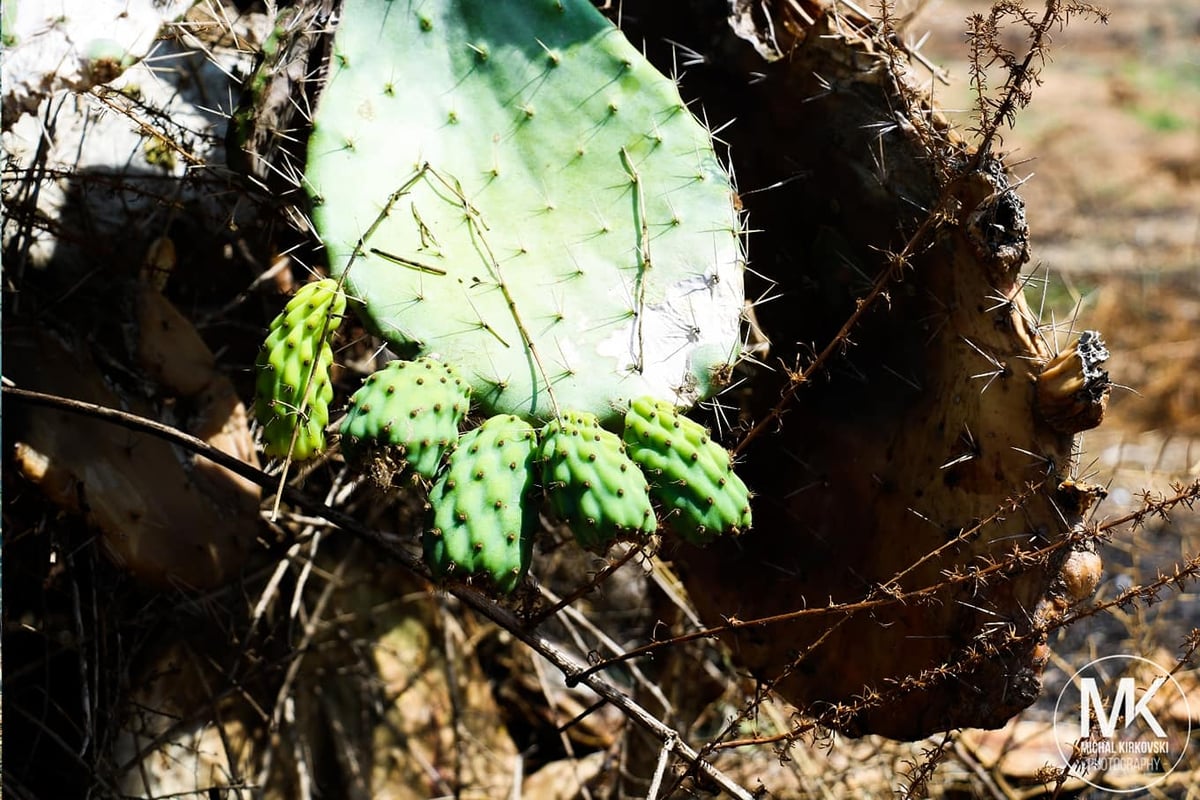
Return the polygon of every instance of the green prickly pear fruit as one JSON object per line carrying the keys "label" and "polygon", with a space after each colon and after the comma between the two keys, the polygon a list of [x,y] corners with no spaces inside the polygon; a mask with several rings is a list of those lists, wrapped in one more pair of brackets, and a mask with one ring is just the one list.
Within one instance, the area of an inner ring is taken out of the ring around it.
{"label": "green prickly pear fruit", "polygon": [[[347,301],[334,280],[325,279],[304,285],[270,324],[268,335],[257,359],[255,415],[262,425],[264,451],[275,458],[290,455],[296,461],[307,459],[325,449],[325,428],[329,420],[329,407],[333,394],[329,373],[334,359],[329,339],[340,325]],[[298,426],[299,430],[293,447],[293,434]],[[306,402],[303,394],[308,389]]]}
{"label": "green prickly pear fruit", "polygon": [[341,427],[341,434],[350,452],[374,444],[396,448],[398,457],[416,473],[432,481],[440,467],[444,453],[457,442],[459,425],[468,411],[470,390],[454,368],[432,359],[422,358],[415,361],[395,361],[369,376],[349,400],[349,409]]}
{"label": "green prickly pear fruit", "polygon": [[629,399],[646,394],[687,406],[715,391],[741,351],[740,325],[744,298],[740,225],[732,186],[705,127],[692,116],[673,81],[661,73],[587,0],[445,0],[413,4],[384,0],[344,0],[332,45],[328,79],[316,106],[303,184],[313,201],[312,217],[334,271],[343,271],[367,323],[401,353],[435,354],[460,368],[485,414],[513,413],[530,420],[553,418],[556,405],[595,413],[604,424],[617,423]]}
{"label": "green prickly pear fruit", "polygon": [[733,472],[731,454],[714,441],[703,426],[679,413],[671,404],[649,398],[641,398],[632,402],[625,418],[624,439],[631,458],[642,467],[650,482],[652,495],[677,514],[671,515],[670,521],[675,530],[686,540],[694,544],[705,544],[722,533],[738,533],[751,527],[750,493],[740,478]]}
{"label": "green prickly pear fruit", "polygon": [[579,544],[587,549],[603,550],[621,535],[652,533],[658,525],[650,502],[648,483],[641,470],[627,455],[620,437],[602,428],[595,416],[589,413],[569,411],[547,424],[542,435],[541,453],[543,486],[557,514],[569,524]]}
{"label": "green prickly pear fruit", "polygon": [[447,470],[431,490],[429,500],[434,516],[424,535],[424,557],[435,577],[484,576],[501,592],[509,593],[520,583],[530,564],[537,516],[533,504],[526,501],[535,481],[536,433],[529,424],[512,415],[499,415],[486,420],[480,427],[463,435],[448,461]]}

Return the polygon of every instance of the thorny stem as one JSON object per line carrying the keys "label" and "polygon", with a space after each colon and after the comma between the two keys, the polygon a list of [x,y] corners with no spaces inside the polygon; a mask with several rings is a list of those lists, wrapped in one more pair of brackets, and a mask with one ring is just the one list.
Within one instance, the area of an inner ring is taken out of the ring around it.
{"label": "thorny stem", "polygon": [[747,702],[742,710],[728,721],[720,734],[710,740],[701,751],[701,755],[706,758],[719,749],[728,749],[730,745],[722,741],[740,727],[773,691],[777,685],[781,682],[813,652],[819,647],[853,616],[848,614],[835,622],[827,628],[801,652],[795,656],[786,668],[772,680],[758,685],[753,698]]}
{"label": "thorny stem", "polygon": [[[1013,503],[1006,503],[1002,507],[935,550],[923,556],[913,564],[896,574],[891,580],[872,589],[863,600],[853,603],[832,603],[827,606],[805,608],[770,616],[746,620],[731,619],[725,624],[649,643],[593,665],[588,672],[601,671],[621,662],[648,655],[660,649],[700,639],[714,638],[719,634],[750,628],[760,628],[796,620],[804,617],[843,614],[847,617],[863,612],[932,596],[954,585],[978,580],[1006,566],[1003,562],[948,578],[941,583],[906,592],[901,591],[896,584],[899,579],[936,554],[968,541],[989,524],[1002,518]],[[1037,551],[1033,551],[1031,555],[1047,555],[1068,544],[1066,539]],[[1021,497],[1027,496],[1042,485],[1037,484]]]}
{"label": "thorny stem", "polygon": [[[616,707],[628,718],[670,746],[674,754],[693,765],[730,795],[741,800],[752,800],[752,795],[711,764],[703,760],[695,749],[686,744],[678,732],[665,724],[613,684],[595,675],[587,674],[583,664],[560,650],[554,643],[524,625],[514,613],[468,587],[451,585],[445,588],[461,602],[495,623],[555,666],[570,683],[581,683]],[[276,482],[273,476],[197,438],[165,424],[120,410],[69,398],[18,388],[5,381],[2,387],[3,395],[22,402],[96,418],[132,430],[156,436],[197,454],[266,489],[274,487]],[[293,487],[283,485],[280,492],[289,503],[321,517],[350,534],[384,550],[404,568],[426,581],[431,579],[418,557],[401,547],[391,538]]]}
{"label": "thorny stem", "polygon": [[934,770],[944,760],[953,741],[953,731],[946,731],[939,743],[930,748],[924,748],[922,760],[919,764],[906,759],[905,764],[910,766],[913,771],[908,775],[907,783],[901,796],[902,800],[910,800],[914,797],[927,797],[927,784]]}
{"label": "thorny stem", "polygon": [[[978,105],[980,139],[970,165],[971,170],[976,169],[989,152],[1003,122],[1013,117],[1019,105],[1024,105],[1021,98],[1028,97],[1028,84],[1036,78],[1031,69],[1035,56],[1043,51],[1045,35],[1049,27],[1059,15],[1060,0],[1047,0],[1044,14],[1040,23],[1032,27],[1030,44],[1021,64],[1010,66],[1004,97],[991,114],[987,114],[987,103],[981,71],[977,88],[979,96]],[[984,31],[972,29],[973,61],[979,62],[983,55],[976,50],[980,45],[980,37],[985,36]]]}
{"label": "thorny stem", "polygon": [[1082,3],[1071,2],[1064,4],[1063,0],[1046,0],[1044,12],[1040,21],[1035,23],[1022,13],[1022,17],[1030,27],[1029,46],[1020,64],[1008,63],[1008,74],[1002,98],[989,114],[986,86],[983,80],[983,49],[988,48],[995,52],[996,21],[1000,12],[1016,13],[1019,7],[1012,4],[998,3],[992,8],[991,16],[985,24],[982,14],[971,17],[972,79],[978,96],[977,108],[980,139],[967,169],[967,173],[975,171],[989,155],[1001,125],[1014,119],[1017,111],[1027,105],[1031,97],[1031,85],[1038,82],[1038,70],[1034,64],[1035,59],[1045,59],[1048,33],[1056,23],[1062,25],[1072,12],[1081,12],[1094,15],[1102,22],[1107,21],[1107,14],[1097,7]]}
{"label": "thorny stem", "polygon": [[[1095,538],[1125,524],[1137,525],[1150,515],[1165,517],[1171,509],[1181,505],[1191,508],[1200,498],[1200,479],[1189,485],[1177,485],[1173,497],[1145,497],[1143,509],[1103,523],[1090,530],[1033,551],[1013,553],[1003,561],[967,573],[953,574],[939,584],[903,594],[894,588],[895,581],[915,568],[915,564],[900,572],[890,581],[873,589],[865,600],[852,604],[833,605],[748,621],[732,620],[727,624],[649,644],[593,666],[593,671],[669,646],[747,627],[768,625],[805,615],[844,613],[842,617],[798,655],[781,674],[758,690],[751,708],[765,696],[835,629],[860,610],[869,610],[889,602],[918,601],[957,583],[979,582],[1042,562],[1058,550],[1076,543],[1079,538]],[[1108,609],[1128,605],[1138,600],[1151,601],[1170,584],[1179,586],[1200,576],[1200,555],[1175,568],[1174,574],[1162,575],[1150,584],[1132,587],[1112,600],[1089,607],[1046,624],[1034,626],[1026,634],[1017,634],[1006,627],[987,633],[966,649],[962,658],[897,681],[895,687],[887,692],[870,695],[853,704],[836,706],[787,732],[768,737],[757,737],[720,742],[718,737],[700,752],[703,757],[716,750],[794,741],[803,734],[834,718],[876,707],[909,691],[973,668],[1002,649],[1011,649]],[[985,525],[1003,513],[1001,508],[989,518],[966,530],[948,544],[952,545],[969,540]],[[1186,651],[1179,661],[1184,663],[1200,646],[1200,628],[1185,641]],[[746,715],[743,711],[726,729],[730,730]],[[1029,487],[1026,495],[1038,490],[1041,484]],[[1004,639],[999,644],[991,643],[996,638]]]}
{"label": "thorny stem", "polygon": [[1168,512],[1181,504],[1190,509],[1200,497],[1200,479],[1188,485],[1176,485],[1172,487],[1176,494],[1170,497],[1154,497],[1152,493],[1145,492],[1140,495],[1143,503],[1141,508],[1110,520],[1107,520],[1099,526],[1098,531],[1105,531],[1128,524],[1135,529],[1140,526],[1150,517],[1168,518]]}
{"label": "thorny stem", "polygon": [[[976,537],[987,524],[1002,519],[1007,508],[1019,508],[1025,500],[1040,490],[1045,485],[1044,481],[1028,486],[1022,494],[1007,501],[985,519],[968,528],[961,530],[958,535],[926,554],[895,574],[889,581],[872,586],[863,601],[870,601],[883,595],[895,598],[902,594],[899,583],[902,578],[928,561],[959,545],[967,542]],[[848,613],[839,619],[789,661],[777,676],[757,687],[754,697],[741,712],[730,720],[719,736],[713,738],[701,752],[706,757],[717,750],[729,747],[723,740],[734,731],[753,713],[757,706],[800,666],[808,656],[824,643],[836,630],[853,617],[854,613]],[[956,576],[977,584],[987,578],[979,578],[979,572],[969,572],[963,575],[950,574],[947,580],[930,589],[937,590],[951,585]],[[1017,565],[1025,565],[1020,559],[1013,559]]]}
{"label": "thorny stem", "polygon": [[128,101],[127,97],[119,91],[112,89],[107,86],[98,86],[91,89],[90,94],[96,98],[102,104],[133,122],[138,127],[138,134],[144,137],[151,142],[163,144],[177,154],[192,167],[201,167],[206,166],[205,161],[187,150],[157,129],[134,114],[132,110],[113,101],[115,95]]}
{"label": "thorny stem", "polygon": [[[1181,587],[1185,582],[1200,578],[1200,554],[1177,566],[1173,574],[1164,574],[1151,583],[1132,587],[1111,600],[1081,609],[1051,622],[1033,626],[1025,633],[1019,634],[1007,627],[999,627],[986,632],[961,650],[962,656],[916,674],[892,680],[893,688],[876,693],[852,704],[837,705],[788,731],[770,736],[723,742],[705,750],[707,751],[794,741],[807,732],[842,717],[884,705],[916,689],[927,688],[933,683],[968,673],[987,660],[1023,645],[1034,643],[1053,631],[1066,627],[1114,607],[1130,605],[1136,601],[1154,602],[1161,591],[1171,584]],[[1200,499],[1200,479],[1160,502],[1167,505],[1191,505]],[[1200,648],[1200,629],[1195,629],[1183,640],[1184,651],[1170,673],[1176,673]],[[1096,530],[1097,534],[1110,528],[1106,525]]]}
{"label": "thorny stem", "polygon": [[622,147],[620,153],[622,164],[629,176],[634,189],[635,211],[635,224],[639,230],[638,252],[639,260],[639,269],[637,295],[637,326],[638,356],[636,371],[640,373],[645,370],[643,324],[645,313],[645,298],[647,277],[651,266],[649,243],[649,231],[645,205],[644,185],[626,148]]}

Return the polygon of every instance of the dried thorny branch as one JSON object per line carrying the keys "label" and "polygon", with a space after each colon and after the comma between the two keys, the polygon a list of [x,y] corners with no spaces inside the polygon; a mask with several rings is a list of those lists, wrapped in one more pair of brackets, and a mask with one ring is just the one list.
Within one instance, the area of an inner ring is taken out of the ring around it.
{"label": "dried thorny branch", "polygon": [[[1181,590],[1186,582],[1200,580],[1200,554],[1147,584],[1130,587],[1112,600],[1079,609],[1056,620],[1033,626],[1026,634],[1018,634],[1009,626],[990,628],[980,633],[957,657],[913,675],[893,679],[891,689],[866,691],[856,702],[837,704],[800,722],[790,730],[774,735],[725,740],[771,692],[771,687],[788,674],[761,685],[741,713],[701,752],[773,744],[783,750],[804,736],[826,727],[839,727],[861,712],[890,703],[906,694],[967,673],[984,662],[1041,639],[1051,632],[1112,608],[1157,601],[1162,591],[1172,585]],[[1045,562],[1057,552],[1106,537],[1123,525],[1136,526],[1149,517],[1165,518],[1176,507],[1192,508],[1200,496],[1200,480],[1176,487],[1175,495],[1144,499],[1143,509],[1088,529],[1084,528],[1045,547],[1024,551],[1014,549],[1005,559],[982,566],[951,570],[944,581],[908,592],[891,591],[892,582],[871,591],[887,596],[802,610],[772,618],[745,621],[733,620],[723,626],[716,626],[632,649],[620,657],[593,666],[591,670],[599,670],[616,663],[673,646],[745,627],[773,625],[807,615],[846,614],[831,625],[831,630],[852,615],[894,602],[925,602],[948,587],[1003,578]],[[1181,663],[1192,656],[1200,641],[1200,632],[1187,640]],[[972,539],[993,516],[955,538],[959,543]],[[788,669],[796,668],[806,653],[820,643],[819,639],[798,655]],[[1019,506],[1018,500],[996,513],[998,515]]]}
{"label": "dried thorny branch", "polygon": [[735,455],[741,453],[747,445],[759,436],[776,426],[799,391],[826,367],[834,357],[844,354],[853,343],[849,337],[868,313],[880,299],[886,299],[888,290],[910,265],[912,257],[923,247],[935,230],[946,221],[946,214],[955,201],[948,187],[943,192],[935,208],[923,221],[898,252],[887,254],[887,265],[878,273],[870,290],[856,301],[854,310],[834,336],[818,354],[801,369],[791,370],[784,364],[789,380],[777,405],[744,435],[733,450]]}
{"label": "dried thorny branch", "polygon": [[[1035,87],[1041,84],[1041,72],[1049,57],[1048,50],[1053,32],[1065,28],[1073,16],[1090,17],[1102,23],[1107,22],[1108,12],[1088,2],[1048,0],[1040,17],[1018,0],[996,0],[987,14],[972,14],[967,20],[970,51],[969,78],[975,97],[974,122],[971,129],[977,136],[975,166],[990,154],[994,143],[1000,141],[1000,129],[1005,126],[1014,127],[1018,112],[1030,104]],[[1002,31],[1009,20],[1028,29],[1028,44],[1024,54],[1012,51],[1003,44]],[[989,91],[989,75],[998,65],[1001,69],[1005,81],[994,94]]]}
{"label": "dried thorny branch", "polygon": [[[837,704],[801,722],[788,731],[773,735],[723,742],[712,749],[720,749],[769,744],[784,748],[821,727],[837,727],[863,711],[892,702],[912,691],[922,689],[970,672],[984,662],[1040,640],[1050,633],[1114,608],[1139,604],[1149,605],[1159,601],[1163,591],[1171,587],[1181,591],[1190,582],[1200,582],[1200,553],[1176,564],[1172,572],[1159,574],[1154,581],[1130,587],[1110,600],[1082,607],[1061,616],[1033,626],[1023,635],[1006,626],[985,629],[953,658],[915,674],[888,681],[892,688],[869,692],[855,702]],[[1029,567],[1075,540],[1083,541],[1103,538],[1122,525],[1135,525],[1149,516],[1164,516],[1178,506],[1192,508],[1200,498],[1200,479],[1190,484],[1177,487],[1176,494],[1150,501],[1138,512],[1105,523],[1090,530],[1082,529],[1071,536],[1036,551],[1012,554],[1004,560],[988,567],[989,577]],[[1195,629],[1184,639],[1182,653],[1174,669],[1189,661],[1200,647],[1200,629]]]}
{"label": "dried thorny branch", "polygon": [[911,770],[901,796],[905,800],[918,797],[928,797],[928,783],[937,767],[948,756],[955,738],[953,731],[949,731],[944,734],[939,742],[934,745],[923,748],[921,761],[910,760],[906,762]]}
{"label": "dried thorny branch", "polygon": [[[846,617],[878,610],[892,605],[929,601],[945,590],[967,584],[980,584],[991,578],[994,574],[1023,569],[1070,545],[1065,539],[1023,555],[1016,549],[1006,561],[964,570],[952,569],[943,582],[907,591],[901,589],[899,581],[918,567],[933,558],[949,554],[958,547],[979,537],[988,526],[1002,519],[1043,487],[1042,482],[1031,486],[987,517],[964,529],[940,547],[922,556],[900,571],[891,579],[874,587],[860,600],[801,609],[768,617],[743,620],[732,617],[724,624],[653,642],[627,651],[621,655],[593,665],[587,672],[600,672],[628,660],[649,656],[660,650],[698,640],[715,638],[719,635],[754,628],[764,628],[812,616]],[[1020,562],[1014,567],[1009,560]]]}
{"label": "dried thorny branch", "polygon": [[1144,525],[1148,519],[1170,520],[1170,513],[1181,505],[1190,511],[1195,510],[1195,505],[1200,495],[1200,479],[1189,484],[1176,483],[1171,486],[1175,495],[1167,496],[1146,490],[1141,493],[1142,507],[1119,517],[1106,521],[1098,526],[1098,531],[1107,531],[1120,526],[1129,525],[1131,530],[1136,530]]}

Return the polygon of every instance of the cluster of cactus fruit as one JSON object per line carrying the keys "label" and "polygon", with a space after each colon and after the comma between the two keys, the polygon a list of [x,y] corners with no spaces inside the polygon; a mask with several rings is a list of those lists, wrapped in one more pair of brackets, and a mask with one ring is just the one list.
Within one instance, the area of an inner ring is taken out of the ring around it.
{"label": "cluster of cactus fruit", "polygon": [[[470,389],[454,367],[426,357],[414,361],[396,360],[369,376],[350,399],[338,431],[346,454],[380,453],[429,483],[431,519],[424,533],[424,555],[435,577],[484,577],[498,590],[511,593],[530,567],[541,492],[583,547],[601,553],[618,540],[643,540],[659,526],[652,500],[657,500],[670,526],[687,541],[702,545],[721,533],[738,533],[751,525],[748,489],[732,470],[731,457],[703,428],[669,403],[649,397],[632,400],[624,416],[623,438],[603,427],[593,413],[566,410],[540,428],[512,414],[496,414],[465,434],[459,431],[470,410]],[[273,322],[259,359],[256,408],[268,454],[304,459],[323,451],[332,393],[329,371],[332,361],[330,339],[346,306],[335,281],[326,278],[303,287]],[[308,384],[307,402],[300,401]]]}
{"label": "cluster of cactus fruit", "polygon": [[[274,324],[259,364],[257,409],[268,454],[303,459],[322,450],[331,401],[329,339],[347,305],[402,358],[369,377],[350,400],[340,430],[343,454],[383,478],[403,469],[428,486],[432,518],[425,533],[426,562],[437,577],[485,576],[501,591],[512,591],[528,568],[540,494],[586,549],[602,552],[616,540],[641,540],[658,529],[655,502],[668,526],[696,545],[750,526],[748,491],[732,471],[730,456],[681,411],[722,388],[741,352],[744,262],[733,182],[715,154],[710,133],[689,113],[673,81],[657,71],[587,0],[448,0],[433,4],[401,4],[385,0],[345,0],[333,35],[328,71],[313,116],[303,183],[334,277],[306,286]],[[473,403],[486,422],[460,435]],[[309,324],[319,308],[328,322]]]}

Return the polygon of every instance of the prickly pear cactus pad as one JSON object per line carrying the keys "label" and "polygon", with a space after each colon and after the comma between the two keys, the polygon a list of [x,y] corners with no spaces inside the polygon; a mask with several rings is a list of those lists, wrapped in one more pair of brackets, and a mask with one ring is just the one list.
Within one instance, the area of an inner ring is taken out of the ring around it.
{"label": "prickly pear cactus pad", "polygon": [[[264,450],[269,456],[280,457],[288,455],[290,447],[292,458],[299,461],[307,459],[325,449],[325,428],[329,420],[329,404],[334,395],[328,372],[334,360],[329,338],[340,325],[346,304],[345,295],[337,289],[337,281],[325,279],[304,285],[270,324],[268,335],[257,359],[255,415],[261,424]],[[293,447],[293,433],[299,422],[299,431]],[[307,387],[307,402],[302,401]]]}
{"label": "prickly pear cactus pad", "polygon": [[651,398],[639,398],[631,403],[625,419],[624,437],[631,458],[643,468],[650,481],[652,494],[667,507],[675,512],[666,518],[680,535],[692,544],[705,544],[721,533],[735,533],[747,530],[752,524],[749,490],[733,471],[730,454],[712,439],[703,426],[679,413],[671,404]]}
{"label": "prickly pear cactus pad", "polygon": [[536,508],[527,498],[535,482],[536,434],[531,425],[512,415],[497,415],[463,436],[450,457],[446,471],[430,492],[429,500],[434,517],[424,536],[424,558],[436,577],[485,576],[500,591],[511,592],[520,582],[530,564],[537,519]]}
{"label": "prickly pear cactus pad", "polygon": [[593,414],[567,411],[563,416],[548,423],[543,432],[540,454],[542,462],[542,484],[557,514],[569,524],[579,544],[588,549],[603,550],[621,535],[651,534],[657,526],[649,495],[649,486],[643,473],[627,455],[619,437],[601,427]]}
{"label": "prickly pear cactus pad", "polygon": [[711,393],[738,352],[743,293],[739,225],[731,182],[714,153],[710,136],[685,107],[672,81],[659,73],[585,0],[464,0],[417,4],[380,0],[346,0],[333,44],[328,80],[315,113],[305,181],[313,200],[313,217],[335,272],[352,264],[347,281],[370,323],[402,353],[430,353],[459,366],[485,411],[546,420],[556,416],[548,387],[561,405],[614,421],[631,397],[650,395],[684,407]]}
{"label": "prickly pear cactus pad", "polygon": [[459,425],[469,409],[469,388],[453,368],[432,359],[424,358],[412,362],[396,360],[369,376],[350,399],[347,415],[340,426],[345,449],[353,450],[364,444],[379,444],[395,448],[398,456],[416,473],[430,480],[435,477],[444,454],[457,440]]}

